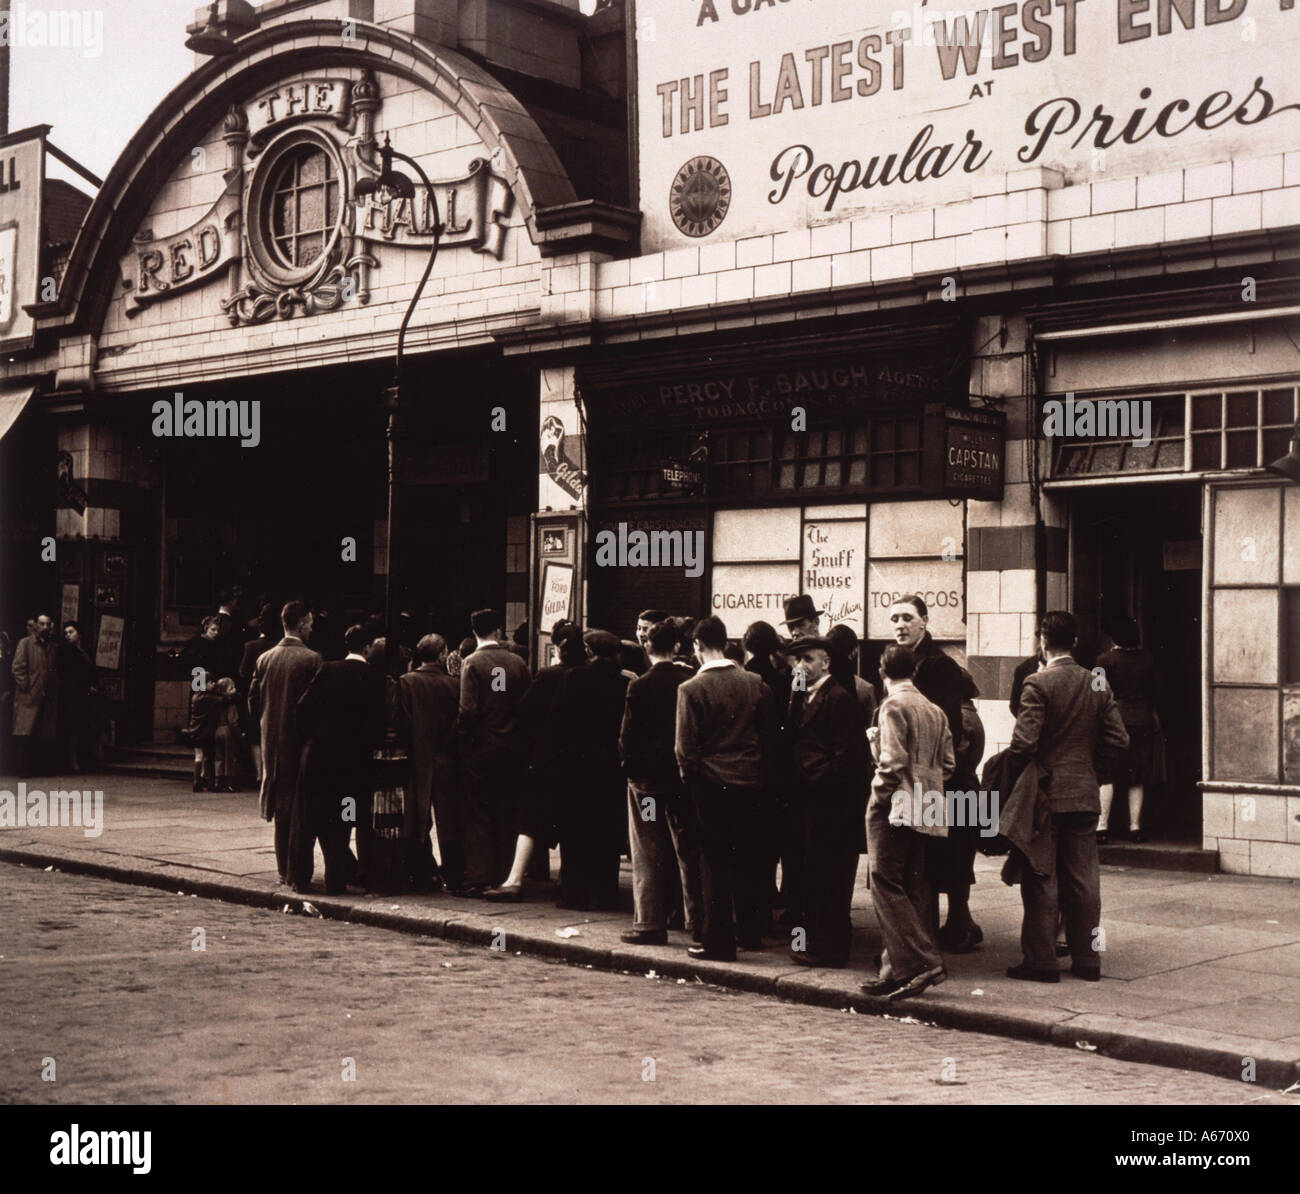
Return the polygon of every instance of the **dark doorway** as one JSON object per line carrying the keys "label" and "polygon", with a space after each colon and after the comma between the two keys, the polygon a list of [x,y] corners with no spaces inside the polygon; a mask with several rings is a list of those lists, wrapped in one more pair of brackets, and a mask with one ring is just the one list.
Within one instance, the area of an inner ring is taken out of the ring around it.
{"label": "dark doorway", "polygon": [[[1090,667],[1111,642],[1108,631],[1119,617],[1133,617],[1140,629],[1142,645],[1153,653],[1164,684],[1160,715],[1165,741],[1165,782],[1148,787],[1143,815],[1144,829],[1155,839],[1201,841],[1201,801],[1197,784],[1201,776],[1201,543],[1201,489],[1197,484],[1112,485],[1079,490],[1071,495],[1073,610],[1080,621],[1079,661]],[[1125,824],[1127,794],[1116,791],[1111,827]]]}

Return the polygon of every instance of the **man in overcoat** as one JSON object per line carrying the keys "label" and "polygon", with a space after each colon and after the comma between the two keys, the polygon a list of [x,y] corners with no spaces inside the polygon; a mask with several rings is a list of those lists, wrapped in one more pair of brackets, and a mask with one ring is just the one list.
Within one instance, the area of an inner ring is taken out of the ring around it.
{"label": "man in overcoat", "polygon": [[52,638],[53,622],[49,615],[41,614],[36,621],[35,632],[21,640],[14,655],[12,670],[14,685],[13,736],[16,740],[16,770],[21,777],[31,774],[38,763],[48,765],[52,760],[47,757],[38,761],[35,757],[38,751],[48,756],[52,750],[57,730],[59,687],[55,661],[57,645]]}
{"label": "man in overcoat", "polygon": [[414,655],[418,666],[400,677],[400,694],[404,727],[409,739],[412,776],[403,837],[411,844],[410,865],[415,888],[432,886],[434,874],[429,836],[431,827],[436,823],[443,881],[454,890],[464,885],[464,852],[461,823],[460,792],[454,749],[454,729],[459,707],[459,681],[448,674],[446,666],[448,647],[443,635],[431,634],[420,638]]}
{"label": "man in overcoat", "polygon": [[249,691],[250,713],[259,722],[264,763],[259,805],[263,819],[274,822],[277,869],[281,883],[289,882],[291,873],[311,872],[311,855],[290,865],[290,840],[302,744],[297,725],[297,705],[322,662],[322,656],[305,645],[312,629],[312,615],[304,601],[287,602],[280,615],[285,635],[279,643],[257,659]]}

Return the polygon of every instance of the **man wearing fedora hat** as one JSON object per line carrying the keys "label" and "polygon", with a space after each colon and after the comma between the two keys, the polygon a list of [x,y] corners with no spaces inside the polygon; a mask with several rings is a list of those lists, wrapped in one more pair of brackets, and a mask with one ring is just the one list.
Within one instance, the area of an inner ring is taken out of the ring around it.
{"label": "man wearing fedora hat", "polygon": [[785,617],[781,624],[787,628],[788,632],[793,639],[820,635],[820,618],[822,611],[817,610],[812,596],[805,594],[801,594],[783,601]]}
{"label": "man wearing fedora hat", "polygon": [[803,814],[802,882],[802,925],[807,931],[801,936],[796,919],[791,948],[792,961],[800,965],[842,967],[848,963],[851,931],[850,914],[862,829],[862,794],[867,784],[867,742],[856,697],[831,677],[832,644],[826,638],[807,636],[795,640],[789,649],[795,672],[785,730],[791,767],[793,795]]}

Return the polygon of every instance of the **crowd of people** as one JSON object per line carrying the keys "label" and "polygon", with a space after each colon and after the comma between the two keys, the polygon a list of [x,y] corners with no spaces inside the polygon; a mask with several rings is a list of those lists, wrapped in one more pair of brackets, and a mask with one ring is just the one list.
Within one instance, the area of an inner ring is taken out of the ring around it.
{"label": "crowd of people", "polygon": [[[312,646],[313,611],[297,600],[281,610],[282,639],[261,636],[242,653],[252,664],[246,704],[260,747],[260,808],[274,829],[279,878],[300,893],[310,890],[317,841],[325,861],[324,890],[437,890],[494,901],[521,901],[553,845],[560,850],[559,907],[608,911],[618,907],[620,856],[632,858],[633,923],[622,939],[632,945],[667,945],[671,930],[685,933],[693,957],[726,961],[780,938],[797,965],[843,967],[850,961],[852,895],[864,852],[883,945],[869,993],[901,999],[945,980],[944,952],[970,952],[983,938],[969,908],[982,824],[955,815],[942,794],[977,789],[984,744],[971,675],[932,640],[924,600],[907,595],[889,610],[893,637],[880,660],[881,691],[859,674],[857,636],[841,624],[824,634],[811,596],[787,601],[783,633],[760,621],[734,643],[720,618],[686,620],[652,608],[638,616],[635,641],[563,621],[551,628],[553,660],[532,676],[522,644],[505,640],[500,612],[481,609],[470,618],[473,635],[453,651],[440,633],[420,637],[402,674],[392,675],[386,642],[364,623],[346,630],[343,659],[326,662]],[[1007,974],[1031,981],[1059,981],[1058,957],[1069,952],[1072,974],[1097,979],[1099,767],[1125,754],[1130,742],[1111,690],[1070,656],[1076,632],[1071,614],[1051,612],[1041,621],[1040,654],[1021,678],[1014,740],[983,771],[1002,785],[1002,838],[1012,846],[1008,871],[1023,888],[1025,961]],[[939,793],[938,807],[920,815],[920,794]],[[939,893],[947,894],[947,921],[939,924]]]}
{"label": "crowd of people", "polygon": [[[622,855],[631,858],[633,922],[622,938],[631,945],[664,945],[674,930],[687,934],[691,956],[726,961],[779,937],[798,966],[844,967],[850,962],[852,897],[863,854],[883,945],[870,993],[902,999],[945,979],[944,953],[969,953],[984,939],[969,905],[977,850],[1009,852],[1004,878],[1022,885],[1024,963],[1007,971],[1014,979],[1059,982],[1058,958],[1067,955],[1078,978],[1100,977],[1092,936],[1101,918],[1097,840],[1105,834],[1115,789],[1125,790],[1134,831],[1156,762],[1158,676],[1129,619],[1119,624],[1099,677],[1072,658],[1077,629],[1070,613],[1048,613],[1039,626],[1039,653],[1017,668],[1011,701],[1017,720],[1010,747],[987,761],[973,677],[930,636],[925,601],[905,595],[888,612],[893,639],[879,659],[879,688],[860,674],[858,636],[842,623],[821,634],[821,614],[808,594],[787,600],[781,628],[755,621],[736,642],[717,616],[693,620],[648,608],[637,617],[634,639],[562,621],[550,628],[551,661],[530,673],[525,626],[507,640],[499,611],[474,612],[470,636],[454,647],[439,633],[416,636],[405,614],[391,654],[375,620],[345,629],[297,599],[246,622],[236,592],[226,592],[178,655],[194,681],[186,739],[195,746],[194,790],[237,790],[244,778],[258,784],[260,814],[273,824],[278,878],[298,892],[311,891],[316,843],[324,856],[324,890],[438,891],[495,901],[522,901],[531,878],[549,883],[549,849],[560,848],[559,906],[579,911],[616,909]],[[56,643],[51,618],[41,615],[12,654],[0,635],[4,702],[10,703],[18,775],[84,763],[96,673],[71,622]],[[944,798],[992,790],[994,826],[972,819],[973,804]]]}
{"label": "crowd of people", "polygon": [[65,620],[60,635],[54,633],[54,620],[46,613],[27,620],[25,636],[14,646],[8,633],[0,632],[0,768],[23,778],[66,771],[77,773],[91,769],[96,762],[101,725],[98,714],[96,669],[85,649],[77,622]]}

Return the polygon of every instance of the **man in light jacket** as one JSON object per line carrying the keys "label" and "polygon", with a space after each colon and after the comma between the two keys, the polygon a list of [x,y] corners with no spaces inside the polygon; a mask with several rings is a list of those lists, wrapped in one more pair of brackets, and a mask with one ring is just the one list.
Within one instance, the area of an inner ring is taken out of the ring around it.
{"label": "man in light jacket", "polygon": [[925,833],[946,836],[946,782],[956,766],[952,734],[943,711],[920,694],[913,681],[917,661],[911,647],[895,643],[885,649],[880,669],[887,693],[870,736],[877,765],[867,812],[871,891],[884,945],[880,978],[862,986],[868,994],[893,999],[912,996],[948,977],[930,926],[930,891],[925,872]]}
{"label": "man in light jacket", "polygon": [[1023,964],[1007,969],[1008,977],[1029,981],[1060,982],[1054,944],[1058,909],[1064,913],[1073,974],[1090,982],[1101,979],[1095,934],[1100,922],[1100,883],[1096,833],[1100,804],[1096,760],[1099,751],[1112,756],[1127,749],[1129,740],[1120,711],[1105,681],[1079,665],[1070,655],[1077,633],[1075,618],[1065,611],[1046,613],[1039,627],[1044,666],[1025,680],[1020,699],[1020,708],[1009,749],[1011,754],[1036,760],[1051,816],[1050,856],[1056,865],[1048,876],[1027,870],[1021,881]]}

